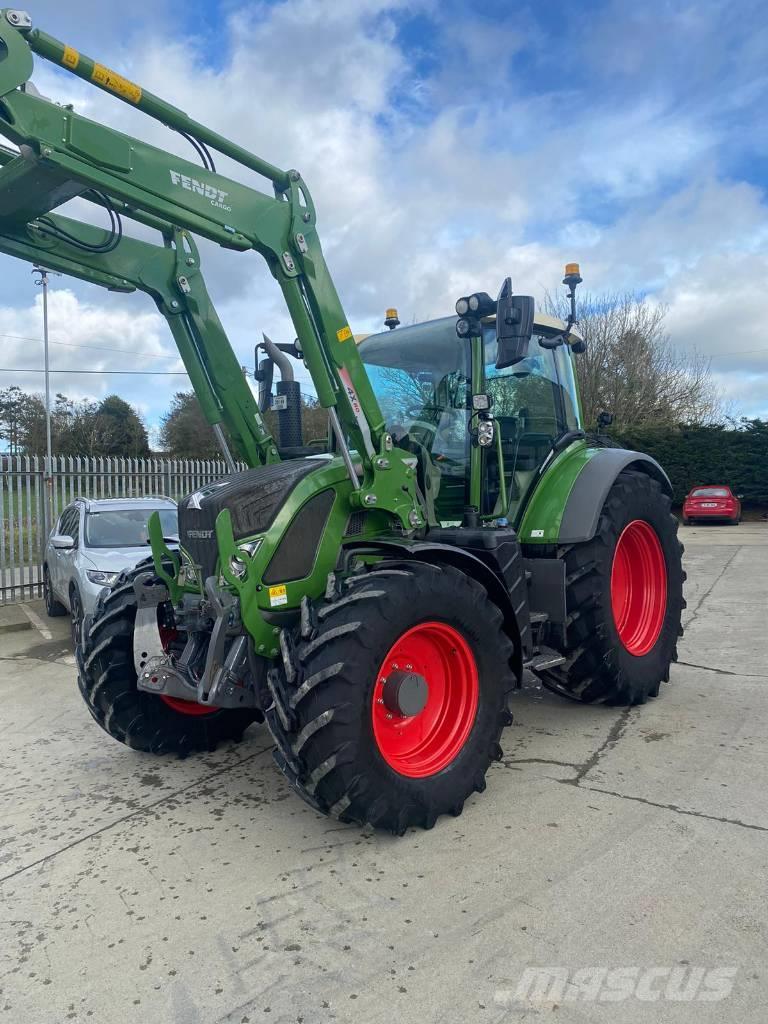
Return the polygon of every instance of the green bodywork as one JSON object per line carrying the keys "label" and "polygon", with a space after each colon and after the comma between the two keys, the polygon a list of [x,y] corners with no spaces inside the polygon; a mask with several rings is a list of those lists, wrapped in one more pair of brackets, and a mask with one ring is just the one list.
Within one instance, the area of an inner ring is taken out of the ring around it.
{"label": "green bodywork", "polygon": [[[337,447],[345,454],[318,458],[318,467],[295,486],[266,533],[247,540],[259,543],[251,555],[234,536],[229,511],[220,512],[215,524],[220,583],[238,594],[241,617],[259,655],[277,657],[279,629],[273,617],[277,589],[280,609],[297,609],[304,597],[320,597],[342,549],[352,512],[366,512],[355,540],[392,535],[417,537],[441,519],[418,485],[424,445],[407,449],[395,443],[324,260],[316,229],[316,214],[308,188],[298,172],[277,168],[196,122],[180,110],[32,26],[20,12],[0,11],[0,131],[17,149],[0,147],[0,251],[117,292],[144,291],[166,319],[208,423],[225,427],[242,461],[254,468],[281,460],[205,287],[193,233],[229,249],[259,252],[280,286],[320,402],[337,420]],[[197,140],[271,182],[272,196],[88,119],[37,94],[29,85],[34,52],[170,127]],[[596,451],[577,439],[548,463],[515,508],[514,520],[522,543],[555,544],[565,503],[577,476]],[[270,587],[261,581],[288,528],[307,501],[326,489],[335,495],[309,576]],[[91,202],[103,213],[104,197],[116,213],[159,233],[157,244],[125,236],[108,252],[103,229],[51,211],[72,199]],[[157,516],[149,526],[155,565],[175,601],[186,591],[200,592],[203,581],[185,572],[181,559],[165,543]],[[482,509],[486,454],[475,443],[467,446],[466,490],[457,476],[460,504]],[[464,356],[471,395],[485,391],[484,341],[473,337]],[[501,468],[497,504],[504,516],[511,505],[500,429],[493,450]],[[432,412],[425,410],[420,425],[429,432]],[[481,514],[483,523],[500,516],[499,509]],[[578,427],[578,395],[572,395]]]}

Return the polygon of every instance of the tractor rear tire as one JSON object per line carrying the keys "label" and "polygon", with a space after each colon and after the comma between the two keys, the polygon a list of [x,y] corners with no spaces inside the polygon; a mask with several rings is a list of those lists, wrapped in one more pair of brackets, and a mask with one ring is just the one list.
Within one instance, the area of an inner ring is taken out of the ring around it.
{"label": "tractor rear tire", "polygon": [[[274,758],[297,792],[315,809],[345,822],[368,824],[401,836],[410,826],[431,828],[441,814],[459,815],[468,796],[485,789],[485,775],[492,761],[501,758],[500,734],[510,719],[505,698],[516,683],[510,665],[514,646],[503,630],[502,614],[479,583],[454,568],[407,562],[379,564],[367,573],[349,579],[341,592],[310,607],[299,632],[282,635],[283,665],[267,678],[276,703],[265,715],[277,744]],[[410,674],[414,705],[392,704],[394,689]]]}
{"label": "tractor rear tire", "polygon": [[101,591],[93,618],[86,621],[82,634],[83,642],[77,646],[78,684],[82,696],[92,716],[102,729],[115,739],[135,750],[156,754],[175,754],[181,757],[196,751],[212,751],[222,742],[240,740],[246,728],[262,716],[253,709],[210,709],[192,702],[158,696],[138,689],[133,650],[133,635],[137,604],[133,584],[134,577],[147,570],[147,563],[121,574],[112,589]]}
{"label": "tractor rear tire", "polygon": [[671,513],[671,503],[658,482],[644,473],[628,470],[619,474],[605,501],[595,536],[590,542],[574,544],[558,552],[566,563],[566,663],[540,674],[544,685],[558,694],[585,703],[601,702],[627,706],[645,703],[648,697],[658,697],[660,682],[669,680],[670,664],[677,659],[677,640],[682,634],[681,613],[685,605],[683,594],[682,546],[677,538],[677,520]]}

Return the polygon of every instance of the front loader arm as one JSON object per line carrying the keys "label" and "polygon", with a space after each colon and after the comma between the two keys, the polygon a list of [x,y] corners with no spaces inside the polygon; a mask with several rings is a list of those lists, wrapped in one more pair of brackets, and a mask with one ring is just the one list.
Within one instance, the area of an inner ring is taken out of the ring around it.
{"label": "front loader arm", "polygon": [[[353,504],[390,509],[408,529],[423,523],[423,511],[416,495],[413,468],[393,447],[323,255],[316,229],[315,210],[307,187],[297,171],[284,171],[251,154],[130,81],[35,28],[23,11],[0,11],[0,131],[21,150],[0,171],[0,234],[16,233],[16,245],[26,226],[70,199],[96,189],[138,221],[171,225],[237,250],[255,249],[263,256],[281,288],[320,401],[337,419],[340,444],[348,437],[362,464],[363,481],[354,480]],[[272,182],[274,198],[227,177],[83,117],[38,95],[29,85],[34,52],[171,127],[207,145]],[[186,298],[197,340],[211,366],[228,344],[219,324],[212,333],[199,333],[199,324],[210,315],[209,299],[196,299],[193,286]],[[228,403],[216,380],[210,383],[221,408]]]}

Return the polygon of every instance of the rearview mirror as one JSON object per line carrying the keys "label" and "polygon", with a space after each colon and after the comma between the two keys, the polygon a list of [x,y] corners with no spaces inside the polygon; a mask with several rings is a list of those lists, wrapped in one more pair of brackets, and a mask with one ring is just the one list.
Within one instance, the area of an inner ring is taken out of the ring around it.
{"label": "rearview mirror", "polygon": [[55,549],[60,550],[72,550],[75,546],[75,541],[70,535],[54,535],[52,538],[52,544]]}
{"label": "rearview mirror", "polygon": [[497,336],[497,350],[496,369],[503,369],[520,361],[526,357],[533,331],[534,313],[534,299],[530,296],[512,294],[511,278],[507,278],[503,284],[497,302],[496,332]]}

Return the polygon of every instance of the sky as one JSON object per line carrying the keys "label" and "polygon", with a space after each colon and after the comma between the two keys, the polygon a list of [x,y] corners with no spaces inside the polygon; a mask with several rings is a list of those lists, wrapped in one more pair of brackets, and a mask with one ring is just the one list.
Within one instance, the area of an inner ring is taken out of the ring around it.
{"label": "sky", "polygon": [[[34,24],[117,70],[275,165],[299,168],[313,195],[324,253],[355,334],[380,328],[386,307],[396,305],[404,324],[447,314],[459,296],[478,289],[494,293],[508,274],[516,291],[542,297],[559,289],[564,262],[578,261],[590,293],[636,291],[668,306],[667,327],[675,345],[705,354],[733,415],[768,417],[768,337],[764,329],[768,274],[768,144],[765,109],[768,80],[768,20],[759,1],[586,0],[581,3],[430,0],[152,0],[123,5],[67,0],[28,0]],[[63,278],[50,279],[51,387],[75,399],[117,393],[138,407],[154,434],[173,393],[189,387],[165,324],[146,295],[118,295]],[[240,362],[252,369],[254,345],[264,329],[276,341],[294,338],[279,290],[257,253],[233,254],[205,242],[201,248],[207,284]],[[0,254],[0,381],[42,391],[41,373],[43,362],[40,292],[27,265]],[[89,116],[188,157],[188,144],[149,118],[38,59],[33,80],[41,92]],[[242,170],[233,176],[269,193],[269,183]],[[151,371],[143,376],[106,373],[118,370]]]}

